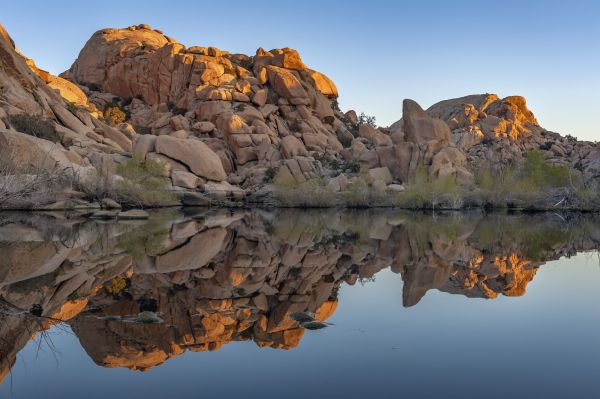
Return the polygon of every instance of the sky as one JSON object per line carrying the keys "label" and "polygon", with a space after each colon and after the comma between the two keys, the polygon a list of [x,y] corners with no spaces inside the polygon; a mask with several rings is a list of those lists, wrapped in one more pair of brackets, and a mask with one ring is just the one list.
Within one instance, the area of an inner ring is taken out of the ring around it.
{"label": "sky", "polygon": [[270,48],[291,47],[297,49],[308,66],[324,73],[334,80],[340,93],[339,103],[343,110],[353,109],[376,117],[378,125],[387,126],[402,117],[402,99],[411,98],[426,108],[441,100],[479,93],[495,93],[500,96],[523,95],[542,126],[547,129],[589,140],[600,140],[600,1],[590,0],[557,1],[553,0],[452,0],[394,1],[390,0],[346,1],[236,1],[129,0],[93,2],[47,1],[13,1],[3,4],[0,20],[23,53],[36,61],[38,66],[56,74],[68,69],[89,37],[98,29],[146,23],[186,45],[213,46],[236,53],[254,54],[258,47]]}

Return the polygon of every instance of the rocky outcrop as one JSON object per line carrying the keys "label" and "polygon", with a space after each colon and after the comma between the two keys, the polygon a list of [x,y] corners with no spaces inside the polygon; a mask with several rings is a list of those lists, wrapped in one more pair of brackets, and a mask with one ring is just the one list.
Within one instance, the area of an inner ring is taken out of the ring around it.
{"label": "rocky outcrop", "polygon": [[[244,201],[269,203],[278,186],[294,187],[311,180],[309,185],[327,188],[327,194],[350,193],[366,184],[367,190],[393,199],[409,185],[452,179],[464,187],[473,188],[477,170],[501,169],[510,164],[519,164],[531,150],[542,151],[552,164],[567,166],[581,176],[586,187],[596,187],[600,179],[600,148],[594,143],[582,142],[543,129],[520,96],[501,98],[493,94],[473,95],[439,102],[425,111],[413,100],[404,100],[401,119],[387,128],[375,126],[373,121],[352,111],[342,112],[337,105],[338,89],[328,77],[304,64],[298,51],[288,48],[266,50],[259,48],[254,55],[235,54],[213,47],[186,47],[159,31],[142,24],[122,29],[102,29],[90,38],[69,70],[57,77],[38,68],[33,61],[19,54],[7,34],[2,30],[0,83],[4,86],[0,108],[0,129],[27,130],[10,121],[10,115],[21,113],[36,115],[54,125],[58,139],[44,137],[74,164],[73,169],[84,167],[115,179],[120,166],[133,158],[158,162],[161,176],[169,179],[166,187],[186,205],[233,204]],[[391,179],[373,179],[370,170],[388,170]],[[25,153],[16,147],[9,149],[20,157]]]}

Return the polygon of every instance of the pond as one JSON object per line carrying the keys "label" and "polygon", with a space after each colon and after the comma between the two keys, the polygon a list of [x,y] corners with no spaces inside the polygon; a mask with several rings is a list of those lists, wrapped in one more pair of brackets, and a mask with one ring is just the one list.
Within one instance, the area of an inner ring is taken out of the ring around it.
{"label": "pond", "polygon": [[190,209],[154,212],[144,221],[97,221],[70,214],[42,213],[0,213],[0,398],[162,398],[173,397],[352,398],[441,397],[532,398],[597,397],[600,393],[600,215],[564,213],[514,214],[473,212],[423,213],[390,210]]}

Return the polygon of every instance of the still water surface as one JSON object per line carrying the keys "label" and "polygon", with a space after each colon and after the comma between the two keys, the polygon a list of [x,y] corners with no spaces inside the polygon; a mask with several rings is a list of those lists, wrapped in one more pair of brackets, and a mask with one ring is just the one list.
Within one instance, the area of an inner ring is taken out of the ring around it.
{"label": "still water surface", "polygon": [[[596,249],[600,241],[600,217],[574,214],[517,215],[469,213],[433,215],[390,211],[201,211],[159,214],[144,222],[100,222],[54,215],[6,214],[0,220],[0,398],[53,398],[338,397],[415,398],[446,397],[531,398],[598,397],[600,391],[600,266]],[[325,327],[314,331],[300,326],[298,315],[314,318]]]}

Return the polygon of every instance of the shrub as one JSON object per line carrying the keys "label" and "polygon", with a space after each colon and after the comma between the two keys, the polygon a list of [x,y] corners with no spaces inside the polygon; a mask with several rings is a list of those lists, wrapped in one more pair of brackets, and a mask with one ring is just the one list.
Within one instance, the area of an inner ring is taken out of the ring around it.
{"label": "shrub", "polygon": [[271,167],[270,167],[265,171],[265,175],[263,181],[263,182],[268,183],[274,182],[273,181],[276,175],[277,171],[275,168]]}
{"label": "shrub", "polygon": [[506,206],[511,207],[515,206],[547,209],[556,206],[559,202],[565,206],[588,207],[598,199],[595,195],[590,196],[589,191],[582,182],[581,173],[567,166],[552,164],[547,155],[540,151],[531,151],[525,155],[524,159],[518,163],[513,163],[500,168],[479,168],[476,178],[476,184],[478,188],[476,201],[483,202],[484,205],[492,207]]}
{"label": "shrub", "polygon": [[367,124],[375,128],[377,127],[376,124],[376,117],[367,115],[363,112],[361,112],[358,119],[358,123],[359,125],[363,124]]}
{"label": "shrub", "polygon": [[39,138],[54,142],[59,142],[60,139],[56,132],[56,130],[53,122],[38,115],[22,114],[17,114],[13,115],[8,115],[8,123],[17,131]]}
{"label": "shrub", "polygon": [[230,67],[228,65],[224,65],[224,72],[225,74],[229,74],[234,76],[237,77],[237,71],[235,67],[236,66]]}
{"label": "shrub", "polygon": [[78,111],[78,106],[75,104],[69,101],[66,101],[66,107],[68,111],[75,115]]}
{"label": "shrub", "polygon": [[576,142],[578,141],[577,137],[571,136],[573,135],[565,135],[566,139],[570,142]]}
{"label": "shrub", "polygon": [[300,132],[301,128],[301,125],[298,119],[294,120],[290,126],[291,133]]}
{"label": "shrub", "polygon": [[398,196],[398,205],[409,208],[416,209],[433,209],[440,207],[455,209],[460,208],[463,204],[463,192],[454,175],[450,175],[445,177],[430,180],[425,167],[421,164],[417,169],[414,176],[406,186],[406,190]]}
{"label": "shrub", "polygon": [[17,206],[23,209],[32,207],[36,205],[45,204],[55,200],[55,191],[69,185],[73,182],[74,176],[67,170],[60,172],[51,171],[42,165],[38,166],[23,164],[21,158],[9,152],[0,157],[0,205]]}
{"label": "shrub", "polygon": [[118,104],[114,103],[108,103],[103,112],[106,122],[113,126],[126,121],[128,118],[127,112],[122,110]]}
{"label": "shrub", "polygon": [[245,104],[241,103],[236,105],[235,104],[234,111],[237,112],[243,112],[245,110],[246,106]]}
{"label": "shrub", "polygon": [[93,83],[86,84],[89,90],[94,91],[102,91],[102,87],[98,84],[94,83]]}
{"label": "shrub", "polygon": [[173,115],[185,115],[188,111],[186,108],[174,107],[172,110]]}
{"label": "shrub", "polygon": [[253,68],[254,61],[253,57],[247,57],[249,58],[245,59],[239,61],[239,65],[247,70],[251,71]]}
{"label": "shrub", "polygon": [[344,131],[342,132],[338,132],[337,137],[341,144],[342,144],[343,148],[347,148],[351,147],[353,139],[353,135],[349,135]]}
{"label": "shrub", "polygon": [[134,129],[136,132],[136,133],[145,135],[146,134],[152,134],[152,128],[150,127],[138,125],[133,125]]}
{"label": "shrub", "polygon": [[168,188],[169,179],[162,176],[163,165],[156,161],[134,158],[118,166],[116,176],[104,170],[99,171],[95,179],[84,184],[80,189],[95,199],[111,198],[126,206],[141,207],[146,206],[151,207],[155,206],[170,205],[176,203],[176,197]]}
{"label": "shrub", "polygon": [[120,105],[123,107],[129,106],[132,102],[133,101],[133,97],[129,96],[122,99]]}
{"label": "shrub", "polygon": [[341,110],[339,106],[339,103],[337,98],[334,98],[331,102],[331,107],[333,110],[341,112]]}

